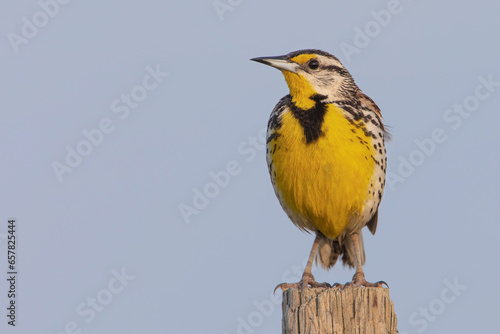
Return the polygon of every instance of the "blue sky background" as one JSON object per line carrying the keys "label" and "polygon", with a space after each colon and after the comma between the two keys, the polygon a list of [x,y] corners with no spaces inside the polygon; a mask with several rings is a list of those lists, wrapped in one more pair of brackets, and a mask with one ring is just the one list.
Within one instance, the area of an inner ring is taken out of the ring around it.
{"label": "blue sky background", "polygon": [[[280,333],[281,325],[280,292],[272,298],[272,290],[280,281],[297,281],[314,237],[295,229],[274,197],[259,136],[275,103],[288,92],[280,72],[248,60],[253,57],[284,54],[302,48],[319,48],[334,54],[345,64],[362,90],[377,102],[394,137],[387,148],[390,177],[380,210],[377,235],[365,234],[367,280],[387,280],[397,313],[400,333],[456,333],[489,332],[497,328],[500,271],[498,261],[500,163],[498,133],[500,89],[498,4],[490,1],[442,1],[416,0],[355,2],[206,0],[202,1],[75,1],[26,0],[0,3],[0,59],[2,115],[0,125],[0,274],[1,333],[173,333]],[[15,216],[18,226],[18,289],[16,329],[7,324],[7,220]],[[354,272],[337,265],[332,271],[314,270],[319,281],[347,282]],[[69,151],[83,152],[83,156],[66,161]],[[83,132],[94,135],[92,145]],[[201,200],[198,191],[210,196]],[[219,174],[219,186],[212,177]]]}

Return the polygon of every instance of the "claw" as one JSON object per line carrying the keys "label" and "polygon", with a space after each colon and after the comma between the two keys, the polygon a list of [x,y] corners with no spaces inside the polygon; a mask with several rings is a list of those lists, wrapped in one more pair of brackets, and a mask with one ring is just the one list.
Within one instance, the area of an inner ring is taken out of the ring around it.
{"label": "claw", "polygon": [[341,287],[343,289],[347,287],[362,287],[360,286],[369,287],[383,287],[383,285],[386,285],[388,289],[389,288],[388,284],[384,281],[379,281],[374,283],[368,282],[366,280],[363,273],[356,273],[353,277],[352,281],[347,283]]}
{"label": "claw", "polygon": [[330,284],[325,282],[321,283],[315,281],[314,277],[311,275],[303,275],[302,280],[296,283],[282,283],[277,285],[274,290],[273,293],[279,288],[281,288],[283,292],[290,288],[298,288],[302,289],[306,288],[310,286],[312,288],[331,288]]}

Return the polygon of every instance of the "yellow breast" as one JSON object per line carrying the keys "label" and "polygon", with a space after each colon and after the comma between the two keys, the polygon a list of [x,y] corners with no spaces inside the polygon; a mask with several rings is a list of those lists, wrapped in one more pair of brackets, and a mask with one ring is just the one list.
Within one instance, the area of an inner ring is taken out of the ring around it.
{"label": "yellow breast", "polygon": [[276,131],[280,134],[276,136],[268,143],[269,157],[273,165],[273,171],[272,176],[276,190],[281,196],[282,204],[287,206],[288,210],[307,218],[313,225],[329,238],[336,238],[356,216],[363,212],[363,206],[369,194],[370,181],[375,169],[373,154],[372,137],[366,136],[363,131],[352,124],[345,117],[343,111],[334,105],[329,104],[321,129],[323,134],[319,139],[311,143],[306,143],[303,128],[291,112],[284,113],[281,119],[281,127]]}

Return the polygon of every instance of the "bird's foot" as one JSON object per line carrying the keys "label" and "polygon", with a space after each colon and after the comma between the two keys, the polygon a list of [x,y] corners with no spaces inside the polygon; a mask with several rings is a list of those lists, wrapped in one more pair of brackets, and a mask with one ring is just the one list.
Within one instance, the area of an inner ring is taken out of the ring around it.
{"label": "bird's foot", "polygon": [[312,288],[329,288],[332,286],[328,283],[324,282],[322,283],[316,282],[312,274],[308,273],[304,273],[302,277],[301,281],[300,281],[296,283],[282,283],[276,286],[275,290],[274,288],[274,292],[279,288],[280,288],[284,291],[290,288],[298,288],[302,289],[306,288],[310,286]]}
{"label": "bird's foot", "polygon": [[379,281],[374,283],[368,282],[367,282],[363,273],[357,272],[356,272],[353,277],[352,281],[345,284],[342,284],[336,283],[332,286],[335,288],[339,288],[343,289],[347,287],[383,287],[383,285],[386,285],[388,289],[389,288],[388,284],[384,281]]}

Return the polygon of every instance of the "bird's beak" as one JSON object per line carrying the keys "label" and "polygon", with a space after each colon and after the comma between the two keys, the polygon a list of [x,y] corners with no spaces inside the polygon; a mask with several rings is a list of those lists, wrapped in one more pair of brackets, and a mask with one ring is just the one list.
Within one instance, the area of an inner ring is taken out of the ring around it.
{"label": "bird's beak", "polygon": [[296,73],[297,69],[299,65],[286,59],[285,56],[278,56],[274,57],[261,57],[250,59],[253,61],[259,62],[276,68],[278,69]]}

